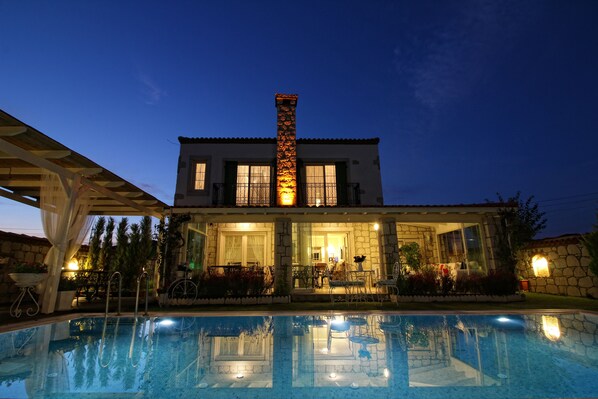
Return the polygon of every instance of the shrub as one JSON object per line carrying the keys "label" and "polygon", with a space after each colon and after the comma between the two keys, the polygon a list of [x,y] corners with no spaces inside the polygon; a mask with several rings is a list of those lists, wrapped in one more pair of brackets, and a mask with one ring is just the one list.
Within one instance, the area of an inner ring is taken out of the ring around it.
{"label": "shrub", "polygon": [[479,273],[473,272],[468,275],[460,276],[458,280],[455,283],[455,291],[465,293],[477,294],[481,293],[481,280],[484,276]]}
{"label": "shrub", "polygon": [[58,291],[73,291],[77,290],[78,286],[78,281],[76,277],[71,277],[61,276],[59,282]]}
{"label": "shrub", "polygon": [[407,276],[404,291],[404,295],[432,295],[436,294],[439,288],[437,281],[437,274],[434,268],[423,268],[418,272],[414,273]]}
{"label": "shrub", "polygon": [[449,274],[445,274],[441,276],[440,281],[440,291],[442,295],[446,295],[452,292],[455,286],[455,281],[451,275]]}
{"label": "shrub", "polygon": [[510,295],[515,293],[518,289],[519,281],[516,275],[512,272],[501,270],[490,270],[487,275],[481,278],[480,284],[482,289],[482,293],[488,295]]}

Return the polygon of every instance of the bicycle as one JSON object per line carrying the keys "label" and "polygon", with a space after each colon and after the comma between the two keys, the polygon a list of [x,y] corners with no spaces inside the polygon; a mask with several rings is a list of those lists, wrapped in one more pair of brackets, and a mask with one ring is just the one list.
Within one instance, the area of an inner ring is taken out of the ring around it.
{"label": "bicycle", "polygon": [[184,272],[184,276],[173,281],[169,286],[167,290],[167,294],[169,299],[196,299],[198,294],[198,284],[194,282],[191,278],[192,271],[188,270]]}

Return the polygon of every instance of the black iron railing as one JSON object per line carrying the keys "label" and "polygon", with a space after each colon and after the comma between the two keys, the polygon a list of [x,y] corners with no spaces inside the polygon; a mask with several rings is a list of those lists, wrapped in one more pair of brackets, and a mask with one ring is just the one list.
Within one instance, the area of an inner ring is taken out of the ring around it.
{"label": "black iron railing", "polygon": [[[265,206],[267,207],[276,205],[276,189],[273,183],[238,184],[218,183],[213,183],[213,190],[212,203],[216,206]],[[297,192],[297,206],[357,206],[361,205],[360,193],[360,187],[358,183],[348,183],[342,186],[335,184],[313,183],[303,183],[298,185]]]}

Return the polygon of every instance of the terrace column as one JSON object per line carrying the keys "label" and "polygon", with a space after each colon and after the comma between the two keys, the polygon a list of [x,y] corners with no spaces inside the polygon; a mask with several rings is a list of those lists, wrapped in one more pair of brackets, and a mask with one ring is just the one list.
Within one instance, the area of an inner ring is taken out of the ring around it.
{"label": "terrace column", "polygon": [[394,263],[399,260],[399,254],[398,239],[396,227],[396,222],[394,218],[383,218],[380,222],[381,227],[379,230],[379,238],[382,268],[381,270],[385,271],[387,275],[391,275],[393,270]]}
{"label": "terrace column", "polygon": [[277,110],[277,142],[276,187],[277,198],[276,202],[277,206],[292,206],[296,205],[297,191],[297,157],[295,113],[298,96],[293,94],[275,94],[275,103]]}
{"label": "terrace column", "polygon": [[278,218],[275,222],[275,238],[274,269],[275,285],[274,287],[276,295],[289,295],[291,290],[292,280],[292,223],[290,218]]}

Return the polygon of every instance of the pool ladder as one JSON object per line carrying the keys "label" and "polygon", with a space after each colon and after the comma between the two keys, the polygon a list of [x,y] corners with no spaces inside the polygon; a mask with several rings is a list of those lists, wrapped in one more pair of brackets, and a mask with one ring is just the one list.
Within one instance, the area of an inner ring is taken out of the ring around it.
{"label": "pool ladder", "polygon": [[121,307],[122,285],[122,274],[116,270],[110,277],[107,284],[106,301],[105,312],[105,316],[107,317],[109,310],[110,292],[112,281],[115,277],[118,277],[118,301],[117,316],[121,315]]}
{"label": "pool ladder", "polygon": [[[120,317],[121,311],[122,283],[122,274],[116,270],[110,277],[107,284],[106,302],[105,311],[105,316],[107,316],[109,312],[110,292],[112,281],[114,278],[118,277],[118,306],[116,315]],[[136,299],[135,304],[134,317],[137,318],[138,314],[139,299],[140,291],[141,280],[145,278],[146,285],[145,294],[145,309],[144,316],[148,316],[149,290],[149,275],[144,269],[137,279]]]}

